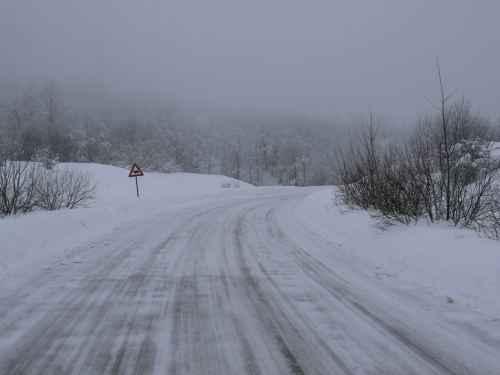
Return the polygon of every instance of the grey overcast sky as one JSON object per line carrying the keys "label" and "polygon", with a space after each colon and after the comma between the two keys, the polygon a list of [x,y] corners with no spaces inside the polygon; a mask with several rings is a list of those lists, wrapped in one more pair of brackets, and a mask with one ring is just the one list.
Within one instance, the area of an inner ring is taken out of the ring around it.
{"label": "grey overcast sky", "polygon": [[60,83],[91,84],[99,77],[109,91],[146,93],[219,107],[274,110],[329,116],[335,114],[342,116],[367,111],[369,103],[375,113],[412,122],[419,114],[433,111],[423,94],[433,97],[439,95],[436,62],[438,56],[446,89],[451,90],[460,84],[457,97],[464,95],[485,115],[493,120],[500,116],[500,0],[165,0],[0,0],[0,79],[42,80],[55,77]]}

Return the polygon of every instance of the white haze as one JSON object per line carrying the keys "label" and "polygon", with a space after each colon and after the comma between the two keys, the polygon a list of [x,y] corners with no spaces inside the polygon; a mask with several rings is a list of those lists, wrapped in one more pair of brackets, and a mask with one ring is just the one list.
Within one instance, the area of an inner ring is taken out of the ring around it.
{"label": "white haze", "polygon": [[408,1],[392,0],[323,1],[315,0],[252,0],[203,0],[86,0],[1,0],[0,5],[0,82],[25,82],[56,78],[68,93],[68,88],[102,89],[106,93],[152,98],[163,103],[174,101],[208,109],[259,110],[327,116],[345,116],[355,112],[366,112],[369,103],[375,113],[410,122],[420,114],[433,110],[423,94],[434,97],[439,94],[436,59],[440,61],[445,88],[450,91],[460,84],[457,94],[470,98],[483,115],[495,120],[499,115],[500,92],[499,1],[431,0]]}

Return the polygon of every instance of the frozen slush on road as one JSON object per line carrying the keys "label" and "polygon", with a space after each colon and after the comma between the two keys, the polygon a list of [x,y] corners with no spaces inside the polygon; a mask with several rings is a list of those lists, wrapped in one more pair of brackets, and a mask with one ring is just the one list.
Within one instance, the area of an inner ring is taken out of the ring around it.
{"label": "frozen slush on road", "polygon": [[500,295],[498,242],[477,237],[474,232],[441,226],[398,226],[383,232],[371,226],[368,216],[356,211],[343,215],[332,204],[332,188],[256,188],[240,181],[239,188],[222,188],[229,178],[210,175],[146,173],[140,180],[141,198],[136,197],[136,186],[126,170],[103,165],[87,164],[75,166],[91,173],[99,180],[99,200],[82,209],[32,213],[0,220],[2,239],[0,246],[0,374],[428,374],[495,374],[500,366]]}

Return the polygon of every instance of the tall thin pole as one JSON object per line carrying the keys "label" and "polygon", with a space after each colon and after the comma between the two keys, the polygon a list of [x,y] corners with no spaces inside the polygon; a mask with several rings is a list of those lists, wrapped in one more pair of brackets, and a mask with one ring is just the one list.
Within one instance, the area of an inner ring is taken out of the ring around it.
{"label": "tall thin pole", "polygon": [[136,182],[137,196],[138,198],[139,196],[139,191],[138,186],[137,175],[135,178]]}

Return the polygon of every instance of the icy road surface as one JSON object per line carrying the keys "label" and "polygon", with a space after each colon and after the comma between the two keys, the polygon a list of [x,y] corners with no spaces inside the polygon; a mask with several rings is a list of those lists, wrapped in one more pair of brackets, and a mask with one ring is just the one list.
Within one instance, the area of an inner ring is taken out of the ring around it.
{"label": "icy road surface", "polygon": [[[50,264],[50,269],[20,276],[0,287],[0,374],[264,374],[498,374],[500,370],[500,343],[497,323],[474,319],[474,314],[410,286],[396,288],[389,282],[376,280],[372,271],[336,252],[323,240],[314,236],[299,224],[294,217],[294,208],[312,189],[299,189],[295,192],[217,202],[153,216],[148,220],[120,227],[109,235],[69,253],[67,258]],[[83,263],[73,263],[78,256]]]}

